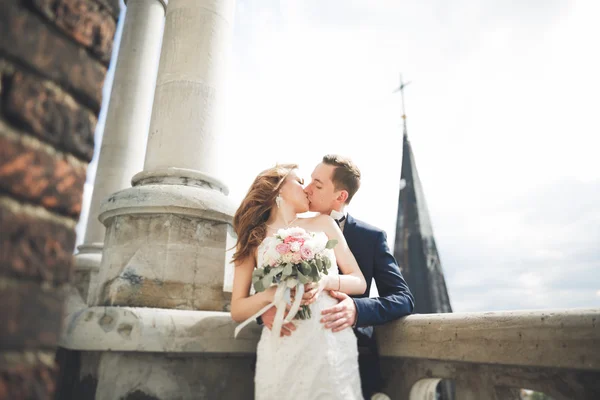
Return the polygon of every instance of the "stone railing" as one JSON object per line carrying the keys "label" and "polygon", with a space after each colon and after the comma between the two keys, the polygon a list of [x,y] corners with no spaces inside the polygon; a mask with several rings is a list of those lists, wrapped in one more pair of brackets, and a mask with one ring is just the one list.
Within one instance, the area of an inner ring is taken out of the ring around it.
{"label": "stone railing", "polygon": [[456,399],[518,399],[518,388],[524,388],[542,392],[557,400],[568,399],[600,399],[600,309],[568,309],[560,310],[496,312],[414,315],[376,329],[377,340],[382,360],[386,391],[392,399],[435,399],[435,388],[441,380],[454,381]]}
{"label": "stone railing", "polygon": [[[441,380],[453,381],[457,400],[493,400],[518,399],[518,389],[523,388],[544,392],[556,400],[573,399],[600,399],[600,328],[595,325],[600,319],[600,310],[576,309],[555,311],[527,311],[414,315],[376,329],[387,393],[393,400],[435,399],[435,388]],[[243,399],[253,392],[253,369],[256,347],[261,328],[252,323],[243,329],[237,339],[232,338],[236,325],[228,313],[127,307],[90,307],[70,301],[60,345],[93,367],[73,371],[76,386],[68,390],[73,398],[96,399],[129,398],[130,393],[120,389],[135,384],[141,394],[155,398],[214,398]],[[149,370],[130,371],[126,376],[117,372],[113,365],[127,363],[132,359],[145,361]],[[111,391],[87,395],[96,391],[96,385],[103,380],[112,382]],[[166,374],[165,363],[182,365],[176,378]],[[169,360],[164,360],[156,354],[169,354]],[[157,379],[148,379],[151,370]]]}

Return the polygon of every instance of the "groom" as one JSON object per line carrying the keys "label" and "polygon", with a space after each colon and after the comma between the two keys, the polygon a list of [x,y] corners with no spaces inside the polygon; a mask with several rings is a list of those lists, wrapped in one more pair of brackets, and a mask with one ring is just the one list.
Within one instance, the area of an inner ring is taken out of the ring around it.
{"label": "groom", "polygon": [[[360,353],[360,371],[364,397],[368,399],[375,393],[381,391],[382,381],[376,345],[373,333],[373,326],[386,323],[412,313],[414,306],[414,299],[387,244],[385,232],[353,218],[344,210],[360,187],[360,172],[350,159],[335,155],[325,155],[311,176],[312,180],[305,190],[310,202],[310,210],[331,216],[337,221],[356,260],[367,282],[367,290],[363,295],[350,297],[344,293],[332,291],[331,295],[340,301],[337,305],[322,311],[322,321],[325,327],[336,332],[349,327],[353,327],[357,336]],[[272,308],[261,317],[265,325],[271,328],[276,310]],[[379,297],[369,298],[371,283],[375,279]],[[284,333],[289,334],[295,329],[291,323],[286,325]]]}

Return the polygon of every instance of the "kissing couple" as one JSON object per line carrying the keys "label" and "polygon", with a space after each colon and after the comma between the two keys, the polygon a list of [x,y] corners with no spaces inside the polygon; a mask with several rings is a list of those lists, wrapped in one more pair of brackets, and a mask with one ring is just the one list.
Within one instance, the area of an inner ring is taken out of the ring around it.
{"label": "kissing couple", "polygon": [[[234,217],[233,224],[238,240],[233,260],[235,266],[231,306],[231,318],[237,322],[257,319],[264,327],[258,345],[255,378],[255,400],[292,399],[304,400],[329,399],[369,399],[382,390],[382,379],[373,331],[373,327],[411,314],[414,308],[414,299],[388,246],[385,232],[353,217],[346,212],[346,208],[360,187],[361,172],[350,159],[336,155],[326,155],[314,170],[307,186],[297,174],[297,164],[278,165],[261,172],[255,179]],[[303,276],[305,255],[317,258],[310,248],[295,260],[293,251],[300,251],[300,244],[316,243],[321,236],[327,243],[326,249],[323,245],[314,265],[331,266],[322,273]],[[297,299],[284,298],[285,307],[279,307],[285,283],[277,285],[284,271],[291,272],[293,263],[296,277],[301,279],[292,291]],[[285,252],[291,253],[286,264],[278,269],[269,262]],[[251,294],[252,285],[262,281],[265,272],[270,283]],[[374,279],[380,297],[369,298],[371,283]],[[298,304],[309,310],[308,317],[298,318]],[[313,217],[300,219],[299,215],[310,211],[320,213]],[[319,277],[305,284],[309,276]],[[294,235],[305,235],[306,241]]]}

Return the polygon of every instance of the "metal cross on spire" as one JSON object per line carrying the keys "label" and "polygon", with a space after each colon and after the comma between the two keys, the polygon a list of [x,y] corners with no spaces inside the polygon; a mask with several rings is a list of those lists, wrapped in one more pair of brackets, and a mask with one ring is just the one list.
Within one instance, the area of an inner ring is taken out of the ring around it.
{"label": "metal cross on spire", "polygon": [[400,85],[394,92],[394,93],[399,92],[401,93],[402,107],[403,130],[404,137],[405,136],[407,136],[407,128],[406,119],[405,106],[404,93],[404,89],[407,85],[411,83],[410,81],[405,83],[404,82],[402,76],[402,74],[400,74]]}

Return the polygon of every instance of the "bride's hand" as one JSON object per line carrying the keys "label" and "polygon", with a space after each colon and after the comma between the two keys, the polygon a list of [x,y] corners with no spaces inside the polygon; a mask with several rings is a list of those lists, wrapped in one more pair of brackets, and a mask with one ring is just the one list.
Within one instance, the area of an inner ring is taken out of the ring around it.
{"label": "bride's hand", "polygon": [[315,302],[318,298],[320,293],[327,288],[327,284],[330,276],[325,276],[318,282],[305,284],[305,292],[303,296],[302,305],[309,305]]}

